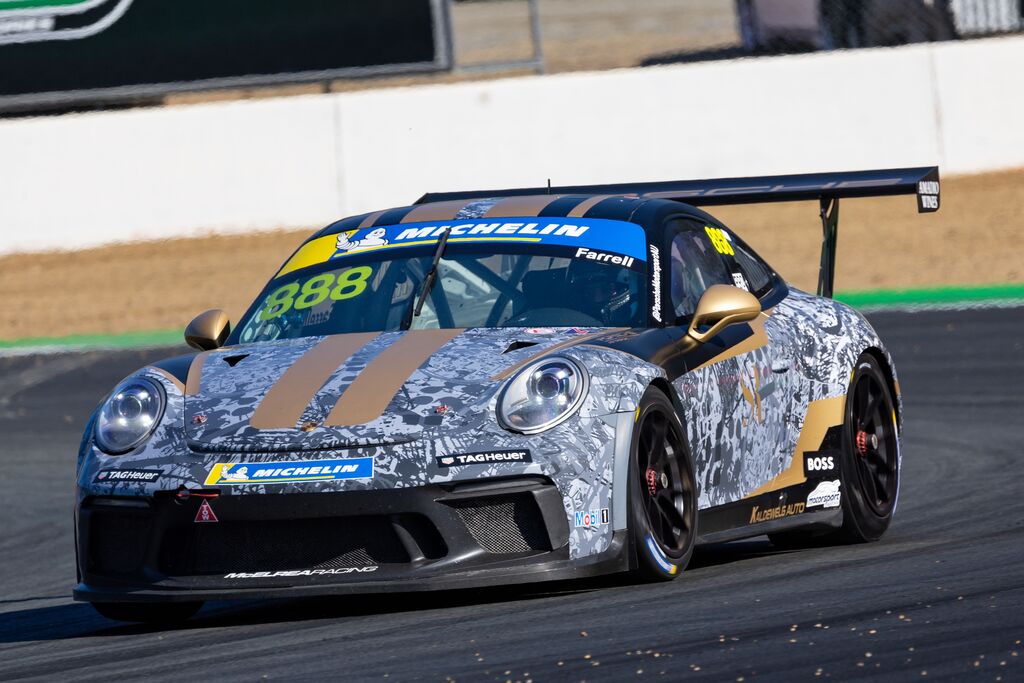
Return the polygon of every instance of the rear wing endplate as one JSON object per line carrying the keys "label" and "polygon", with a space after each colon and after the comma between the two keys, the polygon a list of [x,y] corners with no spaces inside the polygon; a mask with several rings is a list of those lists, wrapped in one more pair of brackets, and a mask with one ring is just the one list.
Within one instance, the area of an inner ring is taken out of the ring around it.
{"label": "rear wing endplate", "polygon": [[607,195],[670,200],[701,206],[818,200],[823,230],[823,239],[818,289],[818,295],[831,297],[833,292],[838,224],[838,206],[840,198],[859,198],[915,194],[919,213],[937,212],[940,207],[940,187],[938,166],[913,168],[703,180],[523,188],[499,190],[425,194],[415,203],[422,204],[452,200],[550,194],[555,195]]}

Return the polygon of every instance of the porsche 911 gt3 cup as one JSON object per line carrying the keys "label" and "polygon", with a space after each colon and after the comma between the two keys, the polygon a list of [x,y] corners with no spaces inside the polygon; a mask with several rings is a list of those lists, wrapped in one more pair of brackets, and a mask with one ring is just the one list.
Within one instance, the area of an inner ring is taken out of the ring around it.
{"label": "porsche 911 gt3 cup", "polygon": [[[874,330],[857,312],[831,299],[839,198],[916,193],[920,211],[938,209],[937,168],[801,176],[427,195],[415,205],[343,219],[310,237],[277,271],[232,332],[224,312],[208,311],[191,322],[184,336],[197,352],[147,365],[117,385],[89,419],[78,460],[76,527],[79,583],[73,594],[114,619],[154,621],[188,618],[204,600],[440,589],[568,579],[625,571],[645,580],[672,580],[685,568],[695,545],[767,534],[777,545],[877,540],[893,518],[899,486],[900,391],[892,361]],[[695,205],[819,199],[825,236],[818,296],[789,287],[735,232]]]}

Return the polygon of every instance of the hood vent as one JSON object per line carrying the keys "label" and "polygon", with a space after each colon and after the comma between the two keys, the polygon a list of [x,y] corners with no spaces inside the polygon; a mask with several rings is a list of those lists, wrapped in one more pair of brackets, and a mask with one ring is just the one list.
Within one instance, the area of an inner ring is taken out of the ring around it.
{"label": "hood vent", "polygon": [[507,348],[503,352],[503,354],[529,347],[536,346],[539,342],[516,340],[509,344]]}
{"label": "hood vent", "polygon": [[249,354],[238,354],[240,355],[225,356],[221,359],[230,366],[234,367],[240,362],[249,356]]}

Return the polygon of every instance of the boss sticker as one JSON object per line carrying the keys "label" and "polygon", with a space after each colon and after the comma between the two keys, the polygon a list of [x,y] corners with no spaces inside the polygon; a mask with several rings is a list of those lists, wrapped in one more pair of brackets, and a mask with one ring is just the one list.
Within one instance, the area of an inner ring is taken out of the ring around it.
{"label": "boss sticker", "polygon": [[812,452],[804,454],[804,469],[805,473],[831,473],[837,471],[837,457],[834,455],[826,455],[819,452]]}

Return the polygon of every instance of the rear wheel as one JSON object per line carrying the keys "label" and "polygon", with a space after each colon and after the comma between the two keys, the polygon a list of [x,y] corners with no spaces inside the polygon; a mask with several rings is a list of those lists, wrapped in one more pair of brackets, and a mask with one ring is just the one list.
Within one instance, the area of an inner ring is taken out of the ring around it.
{"label": "rear wheel", "polygon": [[844,540],[850,542],[874,541],[881,537],[888,528],[895,510],[899,487],[900,456],[894,404],[887,379],[874,356],[864,353],[858,360],[847,401],[842,468],[845,493],[842,500],[844,515],[844,523],[839,535]]}
{"label": "rear wheel", "polygon": [[840,462],[843,518],[843,527],[833,532],[814,532],[799,530],[769,534],[769,540],[778,548],[791,549],[839,543],[857,543],[878,540],[887,529],[894,513],[899,484],[899,447],[894,404],[886,375],[873,355],[865,353],[857,361],[846,402]]}
{"label": "rear wheel", "polygon": [[637,560],[636,577],[644,580],[671,580],[685,568],[693,552],[697,523],[697,500],[694,470],[682,427],[674,407],[666,395],[655,387],[650,387],[644,395],[638,409],[632,444],[629,499],[631,514],[630,525],[632,541]]}
{"label": "rear wheel", "polygon": [[185,621],[195,614],[202,606],[203,602],[147,603],[115,603],[93,602],[92,607],[101,615],[109,619],[117,621],[150,623],[155,624],[173,624]]}

